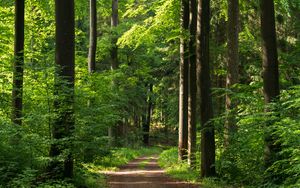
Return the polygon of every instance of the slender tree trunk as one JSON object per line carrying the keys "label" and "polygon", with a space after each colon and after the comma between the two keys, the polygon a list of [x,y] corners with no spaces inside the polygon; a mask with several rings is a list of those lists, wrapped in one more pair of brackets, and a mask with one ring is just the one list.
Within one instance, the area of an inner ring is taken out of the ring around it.
{"label": "slender tree trunk", "polygon": [[[111,66],[112,70],[113,70],[117,69],[119,65],[118,60],[118,49],[116,44],[118,39],[115,35],[117,34],[113,33],[112,34],[112,46],[113,46],[111,50]],[[112,10],[111,23],[111,27],[113,28],[118,26],[118,0],[112,0]]]}
{"label": "slender tree trunk", "polygon": [[12,122],[19,125],[22,125],[22,108],[23,86],[23,82],[24,60],[24,13],[25,5],[24,0],[15,0],[15,32],[14,53],[14,57],[13,80],[12,101]]}
{"label": "slender tree trunk", "polygon": [[180,44],[180,72],[179,85],[180,89],[179,98],[179,135],[178,150],[178,154],[179,160],[183,160],[187,158],[188,142],[188,82],[189,62],[188,41],[186,36],[185,35],[188,30],[189,24],[189,1],[187,0],[181,0],[181,27],[182,33]]}
{"label": "slender tree trunk", "polygon": [[197,21],[197,1],[195,0],[190,0],[190,29],[189,27],[190,33],[190,40],[189,45],[190,57],[189,62],[190,60],[189,71],[189,102],[188,129],[188,162],[191,167],[195,167],[196,158],[195,154],[196,150],[196,106],[197,100],[196,102],[197,90],[197,84],[196,79],[197,81],[196,68],[196,43]]}
{"label": "slender tree trunk", "polygon": [[[263,68],[263,79],[264,93],[265,103],[267,104],[274,101],[278,100],[280,92],[279,85],[279,79],[278,60],[277,47],[276,36],[275,21],[274,0],[262,0],[260,5],[261,9],[261,32],[262,36]],[[272,131],[266,133],[265,140],[266,147],[265,148],[265,164],[266,168],[270,167],[277,159],[276,155],[281,151],[280,144],[275,144],[276,138],[273,136]],[[269,111],[268,107],[265,111]]]}
{"label": "slender tree trunk", "polygon": [[96,66],[96,57],[97,39],[97,0],[90,0],[90,29],[89,44],[90,42],[88,61],[88,68],[90,73],[91,73],[95,72]]}
{"label": "slender tree trunk", "polygon": [[[227,50],[227,68],[226,89],[232,89],[232,86],[239,82],[239,51],[238,53],[239,47],[238,43],[239,37],[238,38],[239,32],[239,0],[228,0],[228,18],[227,39],[228,43]],[[231,95],[227,93],[226,96],[226,105],[227,115],[225,125],[225,146],[229,146],[231,142],[233,136],[237,129],[235,115],[235,110],[237,105],[237,101],[233,99]]]}
{"label": "slender tree trunk", "polygon": [[[118,49],[116,44],[118,39],[113,31],[113,28],[117,27],[119,22],[118,17],[118,0],[112,0],[112,6],[111,23],[111,27],[112,31],[111,34],[112,40],[111,38],[112,48],[110,52],[111,70],[115,70],[118,69],[119,65],[118,60]],[[121,127],[122,121],[118,121],[116,126],[114,127],[110,127],[108,131],[109,135],[110,138],[116,141],[119,136],[120,138],[120,135],[118,135],[118,129],[122,128]],[[117,85],[116,84],[115,81],[113,84]]]}
{"label": "slender tree trunk", "polygon": [[201,97],[200,98],[200,107],[201,130],[201,177],[207,177],[216,175],[215,166],[215,148],[214,127],[211,121],[213,117],[211,90],[210,68],[209,47],[210,19],[210,0],[199,0],[198,9],[198,16],[197,18],[198,22],[197,41],[197,63],[198,85]]}
{"label": "slender tree trunk", "polygon": [[149,144],[149,134],[151,121],[152,109],[152,97],[151,97],[153,90],[153,84],[150,84],[149,89],[148,106],[147,111],[147,115],[146,122],[143,127],[143,141],[144,145],[148,146]]}
{"label": "slender tree trunk", "polygon": [[[71,151],[71,138],[74,127],[74,78],[75,74],[74,69],[75,48],[74,41],[75,37],[74,20],[74,0],[56,0],[55,3],[56,25],[56,69],[54,93],[55,98],[54,105],[56,115],[54,119],[54,123],[52,129],[53,142],[50,149],[50,156],[52,159],[52,163],[49,168],[51,174],[61,177],[68,178],[72,177],[73,173],[73,161]],[[64,159],[64,164],[59,163],[58,157],[63,153],[64,150],[68,153]]]}

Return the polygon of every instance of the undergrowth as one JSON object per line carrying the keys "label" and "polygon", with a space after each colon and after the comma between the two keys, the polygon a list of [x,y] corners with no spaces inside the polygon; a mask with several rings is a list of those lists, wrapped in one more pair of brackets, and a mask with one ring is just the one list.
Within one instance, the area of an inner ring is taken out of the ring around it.
{"label": "undergrowth", "polygon": [[[178,151],[176,147],[174,147],[164,151],[160,154],[158,162],[160,166],[164,169],[169,176],[176,179],[193,183],[198,183],[200,184],[202,188],[230,188],[232,187],[226,184],[226,183],[219,180],[220,179],[216,179],[210,178],[200,179],[200,168],[195,169],[191,169],[187,163],[188,162],[179,162],[178,159]],[[199,164],[195,165],[199,167]]]}
{"label": "undergrowth", "polygon": [[105,181],[105,176],[102,174],[106,171],[114,171],[118,170],[118,166],[119,167],[126,164],[130,161],[140,156],[157,154],[161,153],[161,149],[157,147],[153,147],[145,148],[142,147],[137,149],[127,148],[116,148],[112,150],[110,154],[104,157],[100,157],[95,159],[96,160],[92,163],[82,163],[82,173],[85,175],[80,177],[80,179],[84,181],[83,182],[81,181],[77,182],[77,185],[80,184],[84,185],[89,188],[94,188],[105,187],[106,182]]}
{"label": "undergrowth", "polygon": [[118,169],[118,167],[119,167],[126,164],[130,161],[140,156],[147,155],[159,154],[161,151],[161,149],[157,147],[153,147],[145,148],[142,147],[137,149],[125,148],[117,148],[111,151],[111,153],[105,157],[97,158],[96,159],[94,163],[85,164],[86,166],[90,166],[90,165],[94,166],[97,170],[104,171],[114,171]]}

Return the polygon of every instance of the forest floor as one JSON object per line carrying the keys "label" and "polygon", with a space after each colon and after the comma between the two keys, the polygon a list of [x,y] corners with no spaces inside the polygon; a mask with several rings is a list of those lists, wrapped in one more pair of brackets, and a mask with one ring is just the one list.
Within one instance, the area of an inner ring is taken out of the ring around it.
{"label": "forest floor", "polygon": [[140,157],[130,162],[126,165],[122,166],[119,171],[113,172],[106,172],[108,183],[108,187],[111,188],[197,188],[201,185],[193,184],[176,180],[169,177],[165,174],[164,170],[161,169],[158,164],[158,156],[153,155],[151,156]]}

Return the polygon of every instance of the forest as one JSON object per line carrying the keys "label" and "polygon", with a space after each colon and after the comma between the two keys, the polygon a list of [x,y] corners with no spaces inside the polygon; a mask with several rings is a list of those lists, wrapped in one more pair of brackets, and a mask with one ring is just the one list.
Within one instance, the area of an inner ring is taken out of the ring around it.
{"label": "forest", "polygon": [[300,0],[83,0],[0,0],[0,188],[148,188],[186,188],[190,187],[223,188],[295,188],[300,187]]}

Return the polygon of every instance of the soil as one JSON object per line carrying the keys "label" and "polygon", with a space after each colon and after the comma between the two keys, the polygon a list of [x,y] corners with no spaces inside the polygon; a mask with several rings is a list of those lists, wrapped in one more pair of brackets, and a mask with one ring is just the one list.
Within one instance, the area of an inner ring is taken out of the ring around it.
{"label": "soil", "polygon": [[166,175],[164,171],[159,166],[157,162],[158,158],[157,156],[151,156],[147,157],[141,157],[134,160],[130,162],[126,165],[120,168],[120,170],[116,172],[111,172],[107,173],[108,181],[108,187],[111,188],[199,188],[200,186],[198,185],[180,181],[171,178]]}

